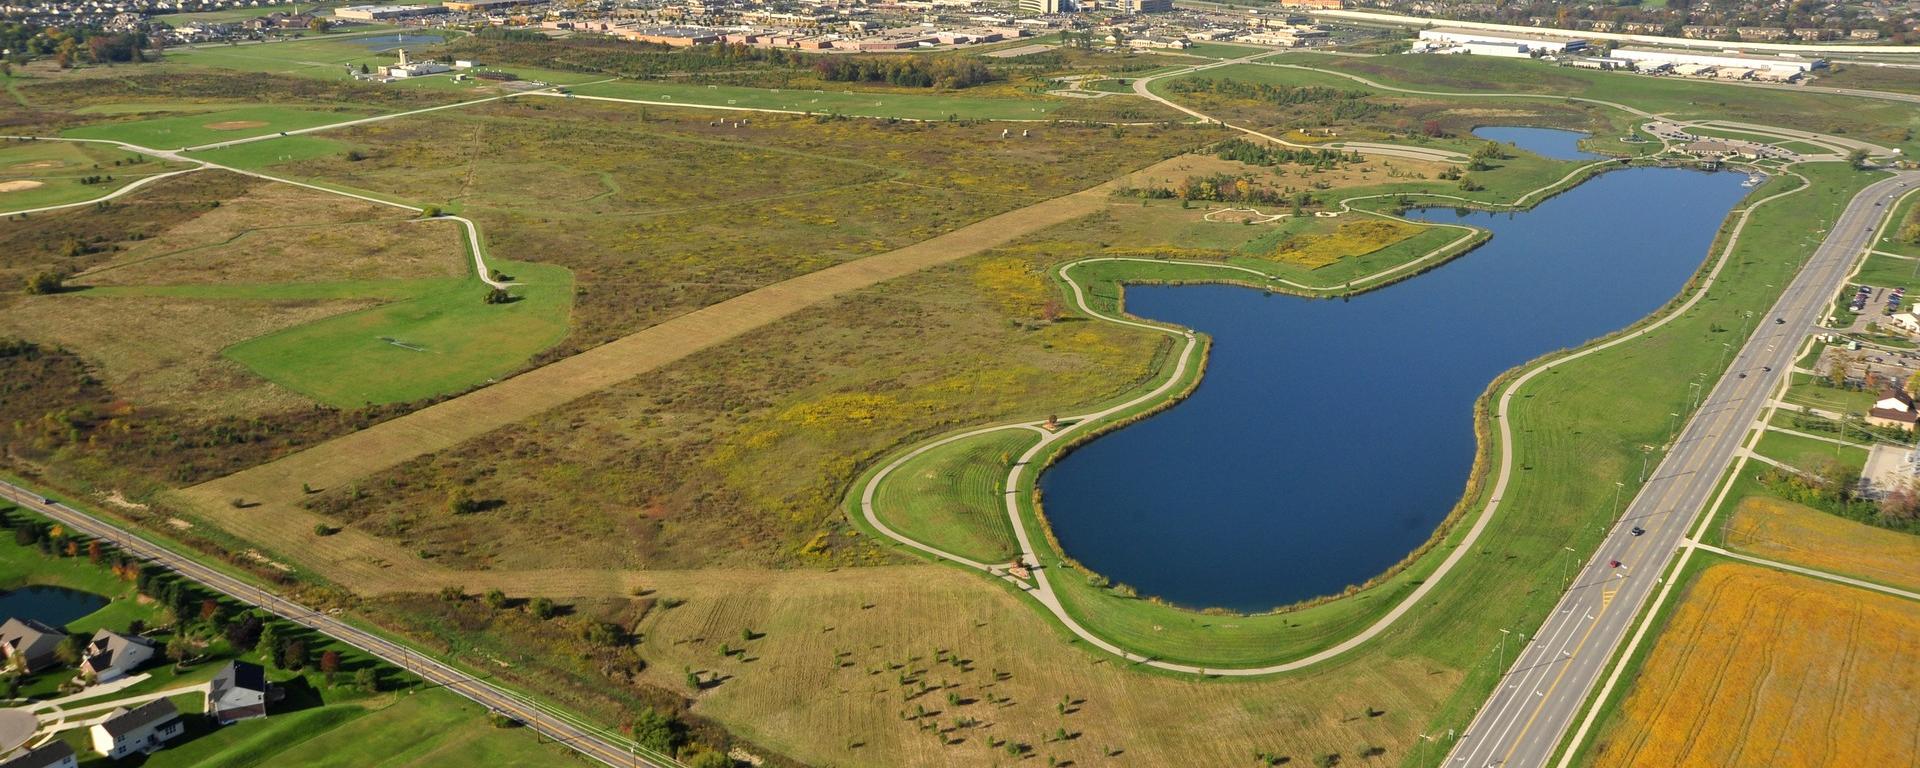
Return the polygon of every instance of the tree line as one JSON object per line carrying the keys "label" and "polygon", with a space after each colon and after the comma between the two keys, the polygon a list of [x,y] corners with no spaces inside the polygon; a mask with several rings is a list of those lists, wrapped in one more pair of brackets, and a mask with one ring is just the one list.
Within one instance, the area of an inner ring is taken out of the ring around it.
{"label": "tree line", "polygon": [[1330,117],[1342,120],[1357,120],[1387,111],[1387,107],[1371,100],[1372,93],[1362,90],[1346,90],[1320,86],[1291,86],[1241,81],[1230,78],[1175,79],[1168,87],[1176,93],[1189,94],[1211,94],[1231,98],[1259,101],[1276,106],[1318,105],[1326,108]]}
{"label": "tree line", "polygon": [[1255,143],[1244,139],[1234,138],[1222,142],[1215,146],[1213,154],[1217,157],[1253,165],[1270,166],[1285,164],[1311,165],[1317,168],[1332,168],[1344,163],[1364,163],[1364,157],[1357,152],[1345,152],[1334,149],[1293,148]]}
{"label": "tree line", "polygon": [[894,86],[927,88],[934,87],[951,89],[968,87],[991,81],[995,75],[985,64],[969,58],[953,57],[930,58],[905,56],[875,58],[829,57],[819,59],[814,66],[816,73],[824,80],[847,82],[884,82]]}

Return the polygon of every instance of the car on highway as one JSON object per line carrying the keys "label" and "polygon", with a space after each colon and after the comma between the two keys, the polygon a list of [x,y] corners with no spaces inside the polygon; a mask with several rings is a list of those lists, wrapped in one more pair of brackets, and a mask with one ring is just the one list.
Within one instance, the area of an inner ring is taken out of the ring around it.
{"label": "car on highway", "polygon": [[1635,536],[1639,536],[1644,535],[1645,531],[1642,527],[1636,526],[1630,529],[1631,535]]}
{"label": "car on highway", "polygon": [[1617,568],[1621,567],[1621,561],[1616,559],[1608,561],[1611,568]]}

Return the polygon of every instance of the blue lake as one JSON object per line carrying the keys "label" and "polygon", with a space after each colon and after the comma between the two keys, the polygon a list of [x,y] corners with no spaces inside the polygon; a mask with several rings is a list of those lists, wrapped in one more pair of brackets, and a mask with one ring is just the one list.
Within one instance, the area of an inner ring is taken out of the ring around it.
{"label": "blue lake", "polygon": [[1578,141],[1588,138],[1588,134],[1548,128],[1510,126],[1484,126],[1471,131],[1477,137],[1501,143],[1511,143],[1539,155],[1550,158],[1564,160],[1597,159],[1605,156],[1580,150]]}
{"label": "blue lake", "polygon": [[1180,605],[1256,611],[1336,592],[1382,573],[1428,539],[1463,493],[1475,452],[1472,404],[1499,373],[1555,349],[1572,347],[1631,324],[1671,299],[1703,261],[1726,214],[1746,193],[1739,175],[1655,167],[1610,171],[1525,213],[1471,213],[1431,208],[1410,218],[1477,225],[1495,233],[1481,248],[1427,274],[1345,301],[1301,299],[1232,286],[1131,286],[1125,295],[1130,313],[1204,331],[1215,340],[1203,381],[1191,397],[1158,415],[1084,444],[1041,475],[1045,512],[1066,553],[1099,573]]}
{"label": "blue lake", "polygon": [[32,619],[54,627],[59,627],[105,607],[109,601],[106,597],[87,592],[51,586],[27,586],[0,594],[0,621],[10,618]]}
{"label": "blue lake", "polygon": [[444,41],[444,36],[436,33],[397,33],[393,34],[349,39],[346,42],[362,46],[372,52],[382,52],[397,49],[436,45]]}

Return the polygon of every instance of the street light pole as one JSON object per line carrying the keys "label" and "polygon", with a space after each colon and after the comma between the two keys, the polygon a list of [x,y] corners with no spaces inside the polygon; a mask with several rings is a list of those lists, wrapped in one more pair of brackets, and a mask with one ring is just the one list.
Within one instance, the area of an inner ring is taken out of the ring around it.
{"label": "street light pole", "polygon": [[1506,670],[1504,662],[1504,650],[1507,638],[1511,634],[1509,629],[1501,628],[1500,630],[1502,637],[1500,645],[1498,669],[1499,677],[1502,680],[1506,674]]}

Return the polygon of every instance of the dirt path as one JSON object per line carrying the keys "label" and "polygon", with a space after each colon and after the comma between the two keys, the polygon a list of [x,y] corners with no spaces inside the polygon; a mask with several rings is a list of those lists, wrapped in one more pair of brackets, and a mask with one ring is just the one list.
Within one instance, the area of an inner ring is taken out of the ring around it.
{"label": "dirt path", "polygon": [[[194,514],[240,538],[260,545],[359,593],[429,590],[443,584],[517,583],[515,574],[455,572],[419,558],[400,544],[350,529],[325,537],[314,532],[325,519],[300,507],[304,485],[320,490],[344,485],[421,456],[445,449],[660,368],[848,292],[997,247],[1028,234],[1093,213],[1106,206],[1118,179],[1092,188],[1004,213],[914,245],[796,277],[684,314],[631,335],[477,391],[309,448],[266,464],[173,493]],[[620,574],[608,572],[602,575],[581,574],[565,583],[600,584],[616,593]],[[1166,174],[1171,159],[1138,172]]]}

